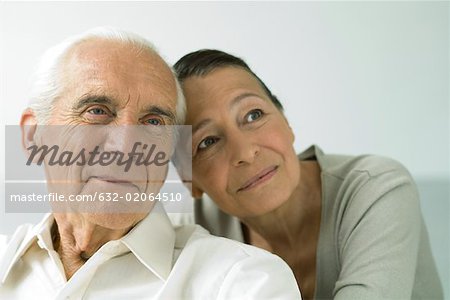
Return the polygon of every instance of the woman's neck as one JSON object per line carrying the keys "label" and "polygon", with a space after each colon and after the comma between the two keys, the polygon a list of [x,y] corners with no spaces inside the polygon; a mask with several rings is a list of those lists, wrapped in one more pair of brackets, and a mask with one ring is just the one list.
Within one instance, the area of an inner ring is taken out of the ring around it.
{"label": "woman's neck", "polygon": [[241,220],[246,226],[244,233],[247,242],[251,244],[267,250],[280,256],[292,269],[298,284],[302,292],[303,299],[313,299],[316,286],[316,259],[321,217],[321,184],[320,167],[316,161],[305,161],[300,163],[300,177],[298,186],[286,202],[274,211],[262,216],[247,218]]}
{"label": "woman's neck", "polygon": [[[272,252],[276,253],[281,256],[285,253],[290,253],[294,249],[298,249],[317,239],[320,227],[321,209],[321,190],[320,167],[316,161],[300,161],[300,172],[299,183],[297,187],[288,199],[279,207],[275,210],[264,215],[240,219],[248,228],[246,236],[252,238],[252,233],[257,242],[263,243],[266,242]],[[247,241],[253,244],[251,240]]]}

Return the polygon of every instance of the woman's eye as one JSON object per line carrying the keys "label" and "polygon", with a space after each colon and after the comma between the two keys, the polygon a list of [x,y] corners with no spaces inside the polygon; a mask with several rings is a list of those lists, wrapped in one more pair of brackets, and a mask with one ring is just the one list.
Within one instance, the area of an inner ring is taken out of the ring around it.
{"label": "woman's eye", "polygon": [[204,139],[203,139],[198,146],[198,149],[205,149],[209,147],[217,142],[217,138],[212,137],[208,137]]}
{"label": "woman's eye", "polygon": [[262,117],[263,113],[262,110],[258,109],[257,109],[250,111],[245,117],[245,121],[248,123],[250,123]]}

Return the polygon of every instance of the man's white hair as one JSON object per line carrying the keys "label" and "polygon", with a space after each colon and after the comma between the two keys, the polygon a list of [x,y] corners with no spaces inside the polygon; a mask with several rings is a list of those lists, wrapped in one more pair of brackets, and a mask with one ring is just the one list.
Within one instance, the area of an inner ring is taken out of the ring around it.
{"label": "man's white hair", "polygon": [[[145,51],[155,54],[161,57],[154,46],[147,40],[138,35],[128,32],[109,27],[96,27],[84,33],[70,37],[59,44],[47,50],[41,58],[33,79],[30,97],[30,103],[29,107],[35,112],[38,124],[47,124],[56,100],[61,96],[62,84],[61,85],[62,71],[62,66],[69,51],[73,49],[79,44],[85,41],[99,39],[103,39],[115,41],[133,46],[140,52]],[[172,71],[176,85],[177,93],[176,124],[183,124],[186,111],[185,99],[181,87],[173,69],[167,64]]]}

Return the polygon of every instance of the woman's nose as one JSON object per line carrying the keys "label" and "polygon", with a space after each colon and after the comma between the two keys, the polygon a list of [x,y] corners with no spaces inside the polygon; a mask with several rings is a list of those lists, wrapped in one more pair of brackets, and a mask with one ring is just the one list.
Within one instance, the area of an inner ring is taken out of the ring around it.
{"label": "woman's nose", "polygon": [[233,133],[233,136],[229,139],[230,143],[229,144],[230,150],[232,154],[232,164],[235,166],[239,166],[253,163],[255,159],[258,155],[260,151],[260,146],[256,143],[254,138],[249,134],[244,133],[240,132],[238,133]]}

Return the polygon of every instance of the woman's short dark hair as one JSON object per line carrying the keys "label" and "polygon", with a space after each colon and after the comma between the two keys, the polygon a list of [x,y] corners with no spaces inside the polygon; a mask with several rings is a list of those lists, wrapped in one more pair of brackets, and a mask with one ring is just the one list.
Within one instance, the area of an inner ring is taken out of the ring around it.
{"label": "woman's short dark hair", "polygon": [[275,106],[281,111],[283,111],[283,107],[277,98],[264,83],[250,68],[243,59],[219,50],[207,49],[203,49],[187,54],[177,61],[174,68],[180,82],[182,82],[186,79],[192,76],[204,76],[216,69],[222,67],[239,67],[245,70],[254,76],[258,81]]}

